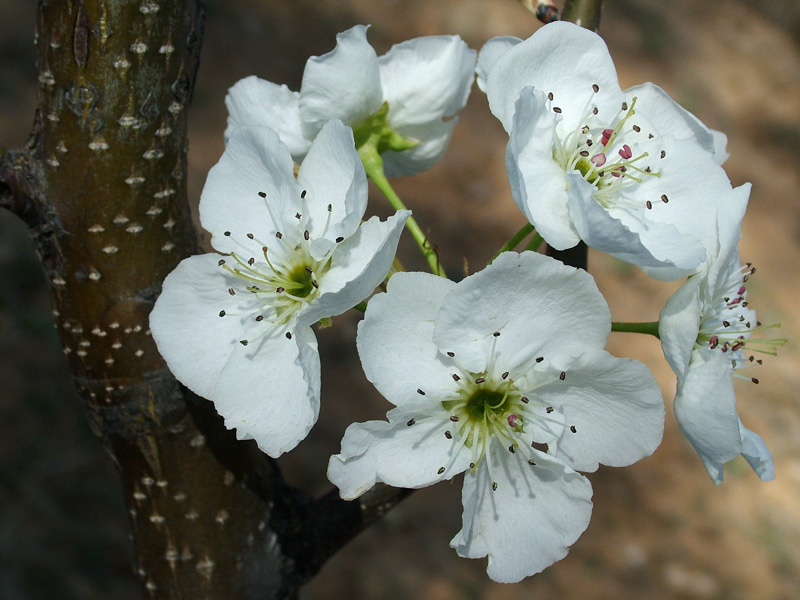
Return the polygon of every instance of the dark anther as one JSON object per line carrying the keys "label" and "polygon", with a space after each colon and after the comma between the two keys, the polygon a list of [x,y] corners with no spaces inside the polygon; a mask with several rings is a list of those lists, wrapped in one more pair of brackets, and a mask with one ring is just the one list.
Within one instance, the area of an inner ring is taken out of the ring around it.
{"label": "dark anther", "polygon": [[301,198],[304,199],[306,197],[307,191],[308,190],[303,190],[301,193]]}
{"label": "dark anther", "polygon": [[285,288],[283,287],[277,287],[276,289],[276,293],[283,293],[285,290]]}
{"label": "dark anther", "polygon": [[570,430],[572,433],[576,433],[577,430],[574,424],[570,426]]}
{"label": "dark anther", "polygon": [[231,232],[229,231],[225,231],[224,234],[226,236],[231,236]]}
{"label": "dark anther", "polygon": [[520,399],[522,403],[527,404],[529,403],[529,399],[527,397],[523,396]]}
{"label": "dark anther", "polygon": [[445,467],[441,467],[438,471],[437,474],[441,475],[442,474],[445,472]]}
{"label": "dark anther", "polygon": [[261,198],[266,198],[266,193],[262,191],[259,191],[258,194]]}
{"label": "dark anther", "polygon": [[292,333],[290,332],[286,332],[285,337],[290,340],[292,339]]}
{"label": "dark anther", "polygon": [[413,418],[406,422],[408,427],[409,425],[409,427],[415,424],[415,419]]}
{"label": "dark anther", "polygon": [[637,125],[633,125],[633,130],[638,133],[639,132],[641,131],[641,128]]}
{"label": "dark anther", "polygon": [[235,292],[233,288],[229,288],[228,291],[229,294],[233,296],[234,294],[235,296]]}
{"label": "dark anther", "polygon": [[662,159],[665,158],[666,153],[663,149],[660,154],[660,156]]}
{"label": "dark anther", "polygon": [[452,352],[447,352],[446,354],[450,357],[454,357],[454,353]]}
{"label": "dark anther", "polygon": [[552,406],[548,406],[546,409],[546,413],[550,414],[551,413],[555,410],[554,409]]}
{"label": "dark anther", "polygon": [[548,95],[548,100],[552,101],[554,98],[554,96],[552,92],[549,92]]}
{"label": "dark anther", "polygon": [[508,447],[509,452],[514,453],[515,453],[515,448],[513,444]]}
{"label": "dark anther", "polygon": [[225,260],[224,259],[220,259],[218,262],[218,266],[221,266],[225,264]]}
{"label": "dark anther", "polygon": [[341,237],[337,237],[335,241],[337,243],[341,243],[344,239],[344,238],[340,236]]}
{"label": "dark anther", "polygon": [[535,359],[536,364],[537,363],[541,363],[544,359],[544,357],[542,356],[540,356]]}
{"label": "dark anther", "polygon": [[533,441],[532,440],[531,447],[541,452],[546,453],[549,451],[549,445],[545,443]]}
{"label": "dark anther", "polygon": [[452,378],[453,378],[455,382],[460,381],[460,377],[456,374],[452,374]]}
{"label": "dark anther", "polygon": [[622,101],[622,109],[623,111],[627,111],[628,110],[628,106],[627,102]]}
{"label": "dark anther", "polygon": [[264,319],[263,315],[259,315],[254,319],[258,322],[260,322]]}
{"label": "dark anther", "polygon": [[552,111],[558,114],[560,114],[562,113],[562,109],[558,107],[553,107]]}
{"label": "dark anther", "polygon": [[595,93],[597,93],[599,92],[599,88],[598,84],[594,84],[593,83],[592,88]]}
{"label": "dark anther", "polygon": [[247,233],[246,235],[248,238],[249,239],[254,239],[254,235],[251,233]]}
{"label": "dark anther", "polygon": [[305,269],[308,274],[312,274],[313,272],[313,271],[310,266],[305,266]]}
{"label": "dark anther", "polygon": [[419,389],[417,389],[417,393],[421,395],[425,395],[425,392],[423,390]]}
{"label": "dark anther", "polygon": [[504,380],[508,378],[509,374],[508,370],[501,375],[501,378]]}
{"label": "dark anther", "polygon": [[248,344],[248,340],[240,340],[240,344],[244,346],[247,346]]}
{"label": "dark anther", "polygon": [[450,431],[448,430],[447,429],[444,433],[445,437],[449,440],[450,439],[452,439],[452,435]]}
{"label": "dark anther", "polygon": [[566,376],[566,373],[562,371],[559,376],[559,379],[562,381],[564,381]]}
{"label": "dark anther", "polygon": [[277,231],[276,233],[276,237],[279,239],[282,239],[283,236],[281,232]]}
{"label": "dark anther", "polygon": [[477,377],[475,381],[476,384],[481,384],[485,382],[485,378],[483,377]]}
{"label": "dark anther", "polygon": [[304,233],[304,238],[307,242],[310,238],[310,234],[308,230],[305,230]]}
{"label": "dark anther", "polygon": [[669,202],[668,198],[666,194],[662,194],[661,197],[662,202],[667,203]]}
{"label": "dark anther", "polygon": [[652,203],[649,199],[647,202],[646,200],[646,206],[648,210],[652,209]]}
{"label": "dark anther", "polygon": [[219,313],[219,317],[224,317],[226,313],[226,311],[225,310],[220,310]]}
{"label": "dark anther", "polygon": [[452,415],[448,418],[450,418],[450,421],[454,422],[458,422],[459,421],[459,417],[454,415]]}

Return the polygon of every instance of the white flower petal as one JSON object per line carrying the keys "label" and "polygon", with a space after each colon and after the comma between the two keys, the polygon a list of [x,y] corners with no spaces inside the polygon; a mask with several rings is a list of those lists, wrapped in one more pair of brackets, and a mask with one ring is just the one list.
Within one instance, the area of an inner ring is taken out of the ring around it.
{"label": "white flower petal", "polygon": [[563,170],[553,159],[554,130],[555,114],[546,109],[544,93],[530,88],[524,88],[516,104],[517,109],[514,118],[506,153],[506,165],[514,201],[550,246],[562,250],[573,247],[580,242],[580,237],[570,217],[567,201],[567,180]]}
{"label": "white flower petal", "polygon": [[669,298],[661,312],[659,320],[659,334],[664,354],[672,369],[679,378],[685,377],[691,359],[692,351],[698,335],[702,311],[702,302],[700,297],[701,287],[704,282],[702,276],[693,276]]}
{"label": "white flower petal", "polygon": [[330,268],[320,280],[320,294],[298,318],[298,325],[312,324],[324,317],[336,316],[351,308],[369,296],[384,279],[390,270],[405,222],[410,215],[410,211],[399,211],[382,223],[376,216],[361,225],[353,235],[338,245],[334,252]]}
{"label": "white flower petal", "polygon": [[267,126],[276,131],[287,146],[294,160],[301,163],[310,145],[310,141],[306,139],[302,132],[299,111],[299,93],[293,92],[285,85],[278,85],[254,76],[249,76],[239,81],[229,89],[225,99],[225,103],[229,113],[225,138],[226,144],[233,130],[238,127],[253,125]]}
{"label": "white flower petal", "polygon": [[374,296],[370,301],[364,319],[358,326],[357,347],[365,374],[383,396],[393,404],[399,406],[418,403],[420,396],[416,390],[423,389],[433,397],[439,393],[448,394],[452,388],[452,365],[442,355],[432,341],[434,322],[444,297],[456,284],[444,278],[421,272],[408,273],[402,272],[392,276],[388,283],[387,293]]}
{"label": "white flower petal", "polygon": [[773,461],[771,453],[760,436],[746,428],[740,421],[740,426],[742,445],[742,454],[762,481],[770,481],[775,479],[775,474]]}
{"label": "white flower petal", "polygon": [[[420,408],[420,412],[412,412],[412,407],[396,408],[387,413],[388,422],[374,421],[352,424],[347,429],[341,445],[341,453],[330,458],[328,469],[328,479],[339,488],[341,497],[347,500],[357,498],[379,481],[395,487],[419,488],[450,478],[468,468],[469,454],[462,451],[451,463],[450,458],[457,447],[455,440],[447,438],[443,432],[451,426],[447,414],[440,405]],[[448,470],[439,473],[446,465]]]}
{"label": "white flower petal", "polygon": [[254,439],[262,451],[275,458],[292,449],[305,438],[317,419],[319,408],[319,357],[314,333],[309,330],[288,339],[284,336],[274,337],[266,336],[253,341],[229,357],[222,370],[212,395],[216,409],[225,420],[226,428],[236,428],[238,439]]}
{"label": "white flower petal", "polygon": [[453,115],[465,106],[471,87],[474,74],[476,55],[458,36],[427,36],[414,39],[395,45],[383,56],[378,59],[380,75],[385,100],[389,103],[389,122],[397,131],[403,126],[427,125]]}
{"label": "white flower petal", "polygon": [[[494,465],[491,478],[485,460],[474,473],[465,473],[462,500],[464,509],[462,529],[449,544],[463,557],[474,558],[489,556],[487,572],[492,579],[499,582],[512,583],[539,572],[565,556],[570,545],[575,542],[588,525],[591,515],[591,485],[587,479],[559,462],[543,456],[536,466],[530,466],[520,453],[511,454],[503,451]],[[492,481],[497,482],[497,490],[492,490]]]}
{"label": "white flower petal", "polygon": [[409,139],[421,141],[417,146],[403,151],[386,151],[381,155],[384,163],[384,172],[387,177],[394,177],[418,174],[432,167],[442,158],[449,144],[454,129],[458,122],[458,117],[454,117],[446,121],[437,121],[430,124],[417,126],[405,126],[397,128],[397,132]]}
{"label": "white flower petal", "polygon": [[690,274],[706,257],[705,249],[699,241],[689,235],[683,234],[672,224],[654,222],[646,218],[643,206],[641,210],[618,208],[605,208],[595,198],[596,187],[586,181],[576,172],[571,172],[566,175],[570,186],[568,198],[569,210],[575,227],[588,246],[610,254],[624,261],[643,267],[670,269],[669,276],[676,278]]}
{"label": "white flower petal", "polygon": [[355,149],[352,130],[337,120],[332,120],[325,125],[315,139],[300,169],[297,179],[300,187],[307,192],[304,199],[310,213],[310,221],[307,226],[313,238],[322,236],[331,241],[341,236],[347,238],[355,232],[366,209],[368,194],[366,175],[361,161]]}
{"label": "white flower petal", "polygon": [[[217,266],[220,256],[216,254],[204,254],[184,259],[165,279],[161,293],[150,316],[150,327],[159,351],[176,377],[192,391],[205,398],[211,398],[221,371],[231,356],[245,352],[239,341],[246,338],[253,329],[253,321],[261,306],[252,294],[229,295],[228,289],[239,284],[239,280]],[[218,317],[221,310],[236,316]]]}
{"label": "white flower petal", "polygon": [[565,22],[555,22],[543,27],[528,39],[510,48],[495,60],[489,71],[486,83],[486,89],[491,111],[501,122],[508,132],[511,128],[516,102],[523,87],[532,86],[546,94],[553,92],[556,105],[562,108],[565,114],[572,112],[577,113],[574,118],[578,119],[590,94],[592,84],[598,84],[600,91],[596,98],[607,97],[617,104],[616,99],[621,94],[614,65],[607,48],[600,36],[576,25]]}
{"label": "white flower petal", "polygon": [[[705,271],[708,289],[712,295],[717,286],[720,276],[724,280],[728,278],[730,273],[739,269],[741,264],[739,260],[738,247],[743,219],[748,204],[751,187],[751,183],[746,183],[732,190],[731,194],[719,203],[718,221],[719,239],[719,255],[711,263]],[[720,281],[718,285],[724,285],[724,281]]]}
{"label": "white flower petal", "polygon": [[[666,158],[657,163],[660,176],[646,178],[642,183],[623,190],[622,197],[629,198],[631,203],[638,205],[638,211],[627,211],[631,218],[653,224],[638,230],[643,243],[658,258],[665,262],[669,261],[672,255],[684,254],[683,243],[667,239],[672,244],[665,244],[660,228],[671,224],[681,235],[692,237],[704,250],[701,261],[718,254],[719,244],[717,225],[717,216],[720,206],[731,199],[731,186],[725,171],[715,163],[711,154],[695,143],[687,140],[673,140],[669,138],[661,138],[661,146],[665,149]],[[651,199],[652,209],[648,210],[644,205],[646,199]],[[665,279],[651,269],[648,274],[659,279]],[[661,201],[662,193],[668,197],[668,204]],[[677,267],[682,260],[677,259],[672,261]],[[627,222],[628,227],[633,228],[633,222]],[[671,251],[669,245],[674,247]]]}
{"label": "white flower petal", "polygon": [[491,39],[482,47],[479,53],[476,67],[477,81],[477,85],[482,91],[486,92],[486,81],[490,70],[496,59],[510,48],[522,42],[522,39],[512,36],[499,36]]}
{"label": "white flower petal", "polygon": [[349,125],[355,125],[377,111],[384,102],[377,58],[374,50],[366,40],[367,27],[359,25],[337,35],[337,44],[334,50],[322,56],[310,58],[306,64],[301,87],[299,105],[304,134],[312,139],[327,121],[336,118]]}
{"label": "white flower petal", "polygon": [[637,113],[645,118],[663,135],[669,135],[679,139],[685,139],[694,141],[713,155],[716,163],[722,165],[730,155],[726,152],[727,137],[724,133],[709,129],[694,115],[675,102],[665,91],[650,81],[640,85],[632,87],[625,91],[625,96],[638,98],[637,107]]}
{"label": "white flower petal", "polygon": [[675,415],[681,429],[694,447],[715,484],[721,484],[723,477],[723,464],[734,458],[743,451],[743,446],[731,374],[731,367],[729,359],[721,353],[713,354],[707,361],[696,352],[685,377],[679,384],[674,406]]}
{"label": "white flower petal", "polygon": [[[219,161],[210,171],[200,199],[199,211],[202,227],[212,234],[211,244],[218,251],[224,253],[242,250],[238,240],[246,233],[252,233],[263,239],[273,238],[276,230],[283,229],[282,219],[293,213],[300,191],[293,175],[293,162],[288,150],[274,131],[266,127],[239,127],[232,132],[227,146]],[[266,204],[270,205],[279,223],[274,223]],[[233,236],[223,235],[227,231],[233,232]],[[265,198],[260,197],[259,193],[265,194]]]}
{"label": "white flower petal", "polygon": [[647,367],[636,360],[617,358],[601,350],[589,351],[572,361],[565,370],[565,378],[536,389],[532,395],[546,404],[554,407],[563,414],[566,425],[575,427],[575,433],[567,429],[559,442],[557,456],[576,471],[595,471],[599,463],[609,466],[627,466],[651,454],[659,445],[662,437],[664,421],[664,407],[659,387]]}
{"label": "white flower petal", "polygon": [[[457,360],[466,368],[476,373],[486,368],[486,362],[495,343],[498,363],[510,367],[535,356],[580,352],[586,348],[603,348],[610,332],[611,319],[607,304],[588,273],[564,265],[555,259],[533,252],[514,253],[508,252],[502,254],[487,268],[462,280],[444,300],[436,322],[433,338],[439,349],[455,352]],[[501,336],[493,337],[494,332],[500,332]]]}

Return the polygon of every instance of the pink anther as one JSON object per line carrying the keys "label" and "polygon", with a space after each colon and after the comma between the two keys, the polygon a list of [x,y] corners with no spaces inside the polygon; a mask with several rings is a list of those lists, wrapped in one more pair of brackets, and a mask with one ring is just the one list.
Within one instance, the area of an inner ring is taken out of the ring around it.
{"label": "pink anther", "polygon": [[597,167],[602,167],[606,162],[606,158],[605,154],[601,153],[599,153],[595,155],[589,160]]}
{"label": "pink anther", "polygon": [[626,143],[620,151],[619,149],[619,154],[622,158],[627,160],[631,158],[632,158],[632,151],[630,147],[629,147]]}

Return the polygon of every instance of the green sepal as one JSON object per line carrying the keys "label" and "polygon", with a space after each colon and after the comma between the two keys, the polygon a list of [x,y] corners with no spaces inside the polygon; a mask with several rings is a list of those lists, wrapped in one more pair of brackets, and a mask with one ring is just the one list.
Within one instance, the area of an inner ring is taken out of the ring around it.
{"label": "green sepal", "polygon": [[379,110],[360,123],[353,127],[355,146],[359,149],[365,146],[371,146],[380,154],[390,150],[399,152],[416,147],[421,142],[406,138],[392,129],[387,120],[389,108],[388,102],[384,102]]}

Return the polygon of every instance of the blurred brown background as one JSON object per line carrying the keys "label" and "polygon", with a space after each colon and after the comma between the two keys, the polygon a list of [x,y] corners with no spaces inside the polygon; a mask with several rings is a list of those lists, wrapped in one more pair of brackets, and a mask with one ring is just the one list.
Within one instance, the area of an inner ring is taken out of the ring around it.
{"label": "blurred brown background", "polygon": [[[542,574],[515,585],[494,584],[485,576],[485,562],[459,559],[447,544],[460,527],[460,481],[420,491],[342,551],[303,592],[302,599],[399,599],[635,598],[800,599],[800,435],[797,302],[800,231],[798,151],[800,147],[800,1],[607,0],[601,28],[626,87],[648,79],[657,82],[709,125],[728,133],[731,158],[725,166],[735,186],[749,180],[754,184],[741,247],[742,260],[755,262],[758,272],[749,285],[750,299],[763,323],[781,322],[790,343],[758,373],[761,384],[738,386],[739,410],[745,424],[765,438],[775,457],[777,481],[762,484],[741,458],[728,465],[724,485],[714,488],[689,444],[680,436],[670,410],[675,381],[655,340],[613,333],[609,350],[647,362],[661,383],[668,406],[666,440],[653,456],[627,469],[603,469],[589,476],[596,492],[593,521],[565,559]],[[130,569],[126,513],[114,468],[89,430],[67,376],[52,323],[44,280],[24,227],[5,212],[0,216],[0,599],[138,599],[138,585]],[[333,49],[337,32],[359,23],[372,23],[368,38],[380,54],[401,40],[422,35],[458,33],[476,50],[494,35],[529,36],[540,24],[513,0],[209,0],[207,26],[190,127],[190,195],[196,204],[206,173],[222,153],[225,90],[240,78],[252,74],[298,89],[306,57]],[[397,190],[440,247],[449,272],[459,273],[465,260],[476,271],[524,220],[510,199],[503,163],[506,134],[489,112],[484,95],[475,89],[444,161],[422,176],[397,181]],[[343,316],[319,335],[323,359],[323,404],[321,420],[308,439],[281,462],[290,481],[317,493],[328,489],[324,469],[349,421],[381,417],[388,407],[364,379],[354,358],[354,316]],[[32,123],[36,85],[33,46],[33,1],[4,0],[0,4],[0,143],[9,148],[23,143]],[[615,320],[654,320],[675,285],[650,281],[635,269],[602,256],[590,255],[590,269],[609,300]],[[406,240],[401,250],[408,267],[423,268]],[[383,206],[377,193],[371,207]]]}

